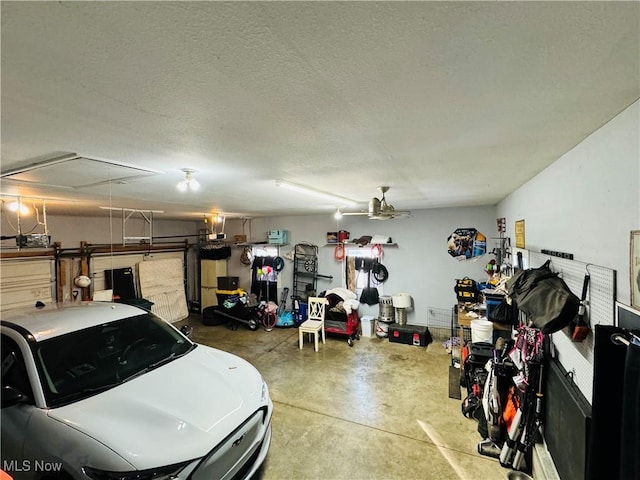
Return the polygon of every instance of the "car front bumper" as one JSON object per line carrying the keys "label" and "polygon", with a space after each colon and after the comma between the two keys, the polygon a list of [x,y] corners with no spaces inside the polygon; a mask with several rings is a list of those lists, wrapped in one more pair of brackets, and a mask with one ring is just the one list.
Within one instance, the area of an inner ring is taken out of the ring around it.
{"label": "car front bumper", "polygon": [[195,460],[186,466],[175,478],[187,480],[201,480],[215,478],[222,480],[241,480],[250,479],[258,470],[266,458],[270,446],[272,434],[271,419],[271,411],[267,411],[268,417],[259,432],[253,439],[251,444],[244,450],[239,458],[233,458],[233,464],[229,463],[230,452],[243,444],[242,440],[246,433],[246,428],[241,426],[234,434],[230,435],[225,442],[215,448],[206,456]]}

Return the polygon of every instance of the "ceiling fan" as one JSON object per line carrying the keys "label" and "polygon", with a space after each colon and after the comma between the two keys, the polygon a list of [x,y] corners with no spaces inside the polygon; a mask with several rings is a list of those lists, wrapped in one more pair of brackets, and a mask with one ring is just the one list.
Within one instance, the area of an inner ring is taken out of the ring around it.
{"label": "ceiling fan", "polygon": [[370,219],[384,220],[402,217],[407,217],[411,215],[410,210],[396,210],[392,205],[387,203],[385,196],[385,193],[389,190],[390,186],[379,186],[378,189],[382,195],[380,199],[373,197],[369,202],[368,212],[345,212],[341,215],[368,215]]}

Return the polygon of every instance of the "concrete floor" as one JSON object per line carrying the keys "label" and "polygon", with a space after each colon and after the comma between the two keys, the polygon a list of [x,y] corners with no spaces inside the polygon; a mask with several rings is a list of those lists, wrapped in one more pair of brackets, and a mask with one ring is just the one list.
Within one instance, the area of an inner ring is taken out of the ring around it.
{"label": "concrete floor", "polygon": [[325,480],[384,479],[506,479],[508,472],[496,460],[477,454],[477,445],[480,440],[476,422],[461,415],[461,401],[448,398],[448,369],[451,359],[438,341],[425,348],[393,343],[385,339],[362,337],[351,349],[343,336],[329,336],[316,354],[312,343],[306,342],[302,351],[298,347],[298,330],[293,328],[251,331],[242,326],[234,331],[227,326],[203,327],[197,314],[175,326],[187,323],[195,327],[192,336],[194,341],[233,353],[251,362],[262,374],[268,383],[274,405],[272,442],[268,457],[256,480],[321,479]]}

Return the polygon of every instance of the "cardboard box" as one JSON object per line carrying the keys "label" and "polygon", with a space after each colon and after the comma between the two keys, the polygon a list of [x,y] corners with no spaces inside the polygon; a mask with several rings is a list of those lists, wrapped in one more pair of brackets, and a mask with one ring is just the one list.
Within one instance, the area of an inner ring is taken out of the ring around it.
{"label": "cardboard box", "polygon": [[461,302],[457,304],[458,320],[458,325],[462,327],[471,327],[471,320],[480,319],[486,317],[485,308],[485,303],[471,303]]}
{"label": "cardboard box", "polygon": [[471,321],[479,317],[475,315],[469,315],[471,304],[467,305],[460,303],[458,306],[458,325],[464,327],[470,327]]}
{"label": "cardboard box", "polygon": [[388,337],[390,342],[419,346],[426,346],[433,341],[427,326],[413,325],[408,324],[404,325],[394,323],[389,325],[388,332]]}

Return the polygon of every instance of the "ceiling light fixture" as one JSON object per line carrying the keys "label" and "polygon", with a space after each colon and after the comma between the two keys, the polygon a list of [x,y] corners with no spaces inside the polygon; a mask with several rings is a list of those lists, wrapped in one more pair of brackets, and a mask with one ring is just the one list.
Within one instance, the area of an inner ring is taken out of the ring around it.
{"label": "ceiling light fixture", "polygon": [[180,170],[184,172],[185,176],[177,185],[177,189],[182,192],[186,192],[188,190],[197,191],[200,186],[199,182],[193,177],[195,170],[188,168],[184,168]]}
{"label": "ceiling light fixture", "polygon": [[7,209],[12,212],[20,213],[22,215],[26,215],[30,212],[27,206],[23,204],[20,200],[9,203],[7,206]]}
{"label": "ceiling light fixture", "polygon": [[300,193],[310,195],[332,201],[333,205],[337,203],[342,206],[350,206],[352,207],[357,205],[356,201],[327,192],[322,191],[314,188],[280,179],[276,179],[275,182],[277,187],[282,187]]}
{"label": "ceiling light fixture", "polygon": [[342,212],[341,214],[340,208],[337,208],[335,213],[334,214],[334,219],[339,220],[343,217]]}

